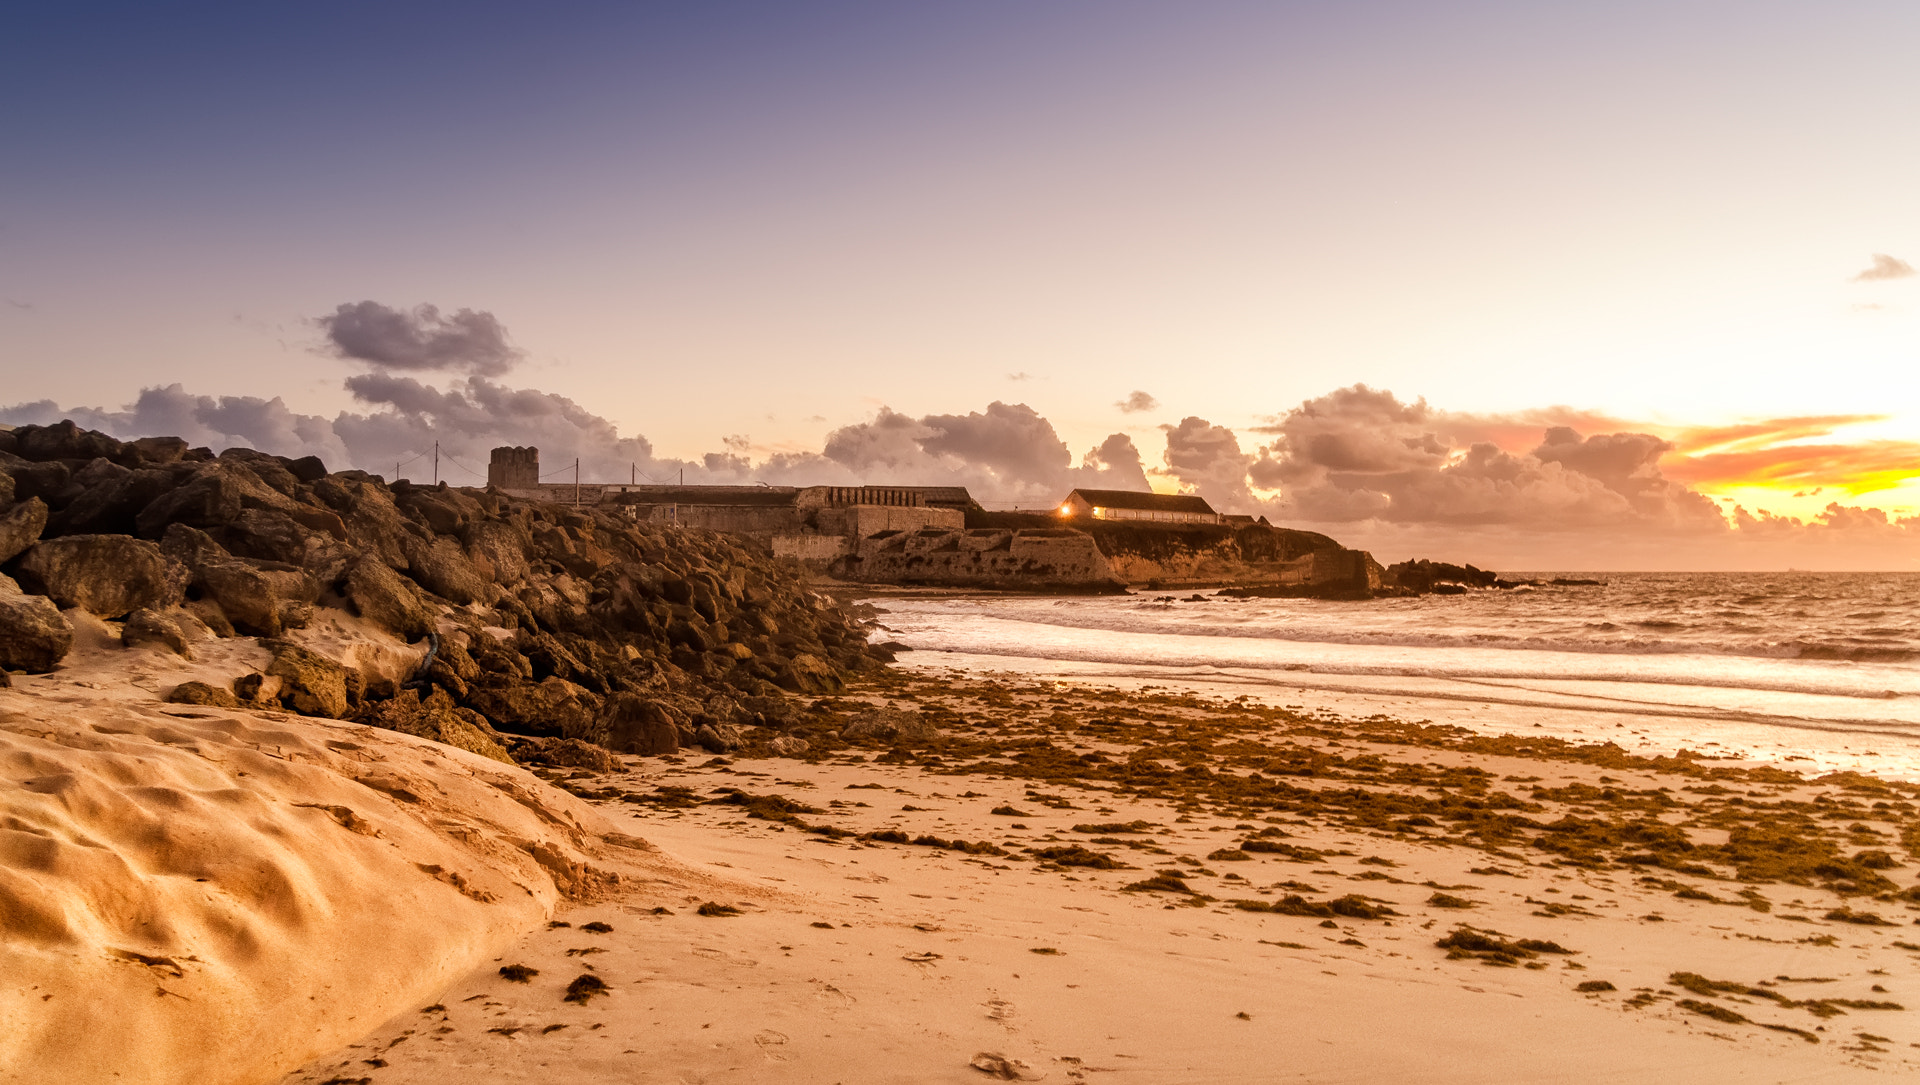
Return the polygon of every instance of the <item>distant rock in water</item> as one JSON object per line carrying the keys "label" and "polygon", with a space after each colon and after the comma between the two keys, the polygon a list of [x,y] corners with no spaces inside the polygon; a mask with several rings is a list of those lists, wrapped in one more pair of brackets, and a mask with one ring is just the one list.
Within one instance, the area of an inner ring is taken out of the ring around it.
{"label": "distant rock in water", "polygon": [[[633,521],[616,507],[578,509],[482,491],[395,483],[358,471],[328,473],[316,458],[289,459],[240,448],[214,455],[171,437],[126,442],[64,422],[0,433],[0,668],[41,672],[56,667],[73,640],[63,607],[128,621],[123,643],[189,654],[191,637],[254,635],[274,654],[264,673],[241,676],[233,700],[403,730],[497,758],[519,747],[550,760],[583,741],[623,753],[668,753],[691,745],[731,750],[746,727],[783,725],[794,716],[787,697],[836,693],[850,674],[882,666],[891,653],[868,646],[865,631],[850,615],[806,586],[797,569],[730,535]],[[297,637],[329,610],[391,638],[388,652],[426,656],[421,638],[436,633],[437,647],[421,673],[392,675]],[[191,682],[176,694],[187,703],[224,703],[226,691]]]}

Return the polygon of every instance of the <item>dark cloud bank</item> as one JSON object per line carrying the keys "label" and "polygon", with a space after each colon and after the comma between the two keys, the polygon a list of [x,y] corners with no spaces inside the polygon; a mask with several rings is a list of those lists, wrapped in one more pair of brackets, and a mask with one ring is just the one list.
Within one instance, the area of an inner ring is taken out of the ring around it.
{"label": "dark cloud bank", "polygon": [[[1517,568],[1912,567],[1920,551],[1920,522],[1835,504],[1811,522],[1720,506],[1660,472],[1669,442],[1644,432],[1582,433],[1564,422],[1595,423],[1564,408],[1501,417],[1447,412],[1358,384],[1304,402],[1243,434],[1196,416],[1160,426],[1165,445],[1151,467],[1126,434],[1116,433],[1076,458],[1049,421],[1025,404],[991,403],[982,411],[914,417],[882,407],[873,419],[829,432],[818,452],[782,453],[756,461],[736,442],[696,460],[656,457],[650,444],[564,396],[496,381],[520,356],[492,314],[463,309],[446,318],[428,305],[408,312],[366,302],[342,306],[319,322],[332,352],[368,367],[344,382],[363,409],[326,417],[296,413],[280,399],[192,394],[178,385],[147,388],[125,409],[63,407],[46,400],[0,408],[0,422],[47,423],[63,418],[125,438],[169,433],[216,448],[239,444],[287,455],[313,455],[385,475],[440,441],[443,479],[474,483],[494,445],[537,445],[547,470],[569,475],[576,456],[587,479],[684,478],[689,482],[796,484],[901,482],[966,485],[983,499],[1041,508],[1074,486],[1145,489],[1149,473],[1207,497],[1219,507],[1322,530],[1387,557],[1435,556]],[[1152,398],[1137,392],[1117,406],[1130,411]],[[1522,432],[1540,435],[1524,452],[1511,449]],[[428,384],[417,371],[440,371],[446,383]],[[424,478],[426,465],[416,462],[401,473]]]}

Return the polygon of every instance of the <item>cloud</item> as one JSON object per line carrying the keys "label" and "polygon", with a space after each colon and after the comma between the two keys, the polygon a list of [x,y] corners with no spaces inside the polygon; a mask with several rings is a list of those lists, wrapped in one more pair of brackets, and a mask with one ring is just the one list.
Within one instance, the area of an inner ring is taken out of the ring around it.
{"label": "cloud", "polygon": [[1143,412],[1153,410],[1159,407],[1159,403],[1155,397],[1143,390],[1135,390],[1125,399],[1114,404],[1122,411],[1128,413]]}
{"label": "cloud", "polygon": [[523,355],[509,343],[504,326],[490,313],[463,308],[446,317],[433,305],[420,305],[410,312],[396,309],[371,301],[340,304],[333,313],[317,319],[335,353],[344,358],[367,362],[381,368],[403,370],[460,370],[482,376],[497,376],[506,373]]}
{"label": "cloud", "polygon": [[1615,433],[1584,437],[1570,426],[1548,426],[1533,449],[1515,453],[1483,439],[1462,445],[1455,433],[1474,435],[1489,428],[1485,420],[1436,412],[1422,400],[1404,403],[1391,392],[1355,385],[1302,403],[1267,428],[1277,439],[1257,450],[1248,474],[1259,489],[1279,492],[1274,504],[1280,515],[1325,523],[1376,520],[1403,524],[1510,525],[1542,530],[1620,526],[1714,530],[1726,524],[1710,500],[1662,476],[1658,464],[1673,446],[1661,437],[1642,433]]}
{"label": "cloud", "polygon": [[1021,371],[1006,374],[1006,379],[1012,382],[1024,382],[1034,379],[1031,374]]}
{"label": "cloud", "polygon": [[1202,495],[1220,511],[1241,511],[1250,504],[1247,479],[1254,457],[1243,452],[1234,431],[1190,415],[1177,425],[1164,425],[1160,428],[1166,436],[1165,473],[1177,479],[1184,490]]}
{"label": "cloud", "polygon": [[1914,276],[1916,272],[1914,268],[1904,261],[1884,253],[1874,253],[1872,266],[1853,276],[1850,281],[1855,282],[1867,282],[1893,280]]}

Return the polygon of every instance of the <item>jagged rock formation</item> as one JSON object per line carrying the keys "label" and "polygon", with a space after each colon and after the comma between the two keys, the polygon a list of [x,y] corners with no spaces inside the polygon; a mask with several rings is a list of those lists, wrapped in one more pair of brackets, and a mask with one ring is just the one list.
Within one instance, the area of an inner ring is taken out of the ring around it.
{"label": "jagged rock formation", "polygon": [[[632,522],[615,509],[576,509],[475,491],[384,482],[360,471],[329,473],[317,458],[288,459],[239,448],[216,455],[171,437],[125,442],[66,423],[0,431],[0,563],[12,579],[0,580],[0,667],[39,672],[56,666],[73,637],[60,608],[78,608],[105,619],[124,619],[123,644],[148,643],[186,655],[195,636],[255,636],[274,652],[272,664],[235,682],[234,701],[353,719],[444,741],[489,756],[568,740],[654,754],[698,741],[718,751],[738,744],[739,728],[788,718],[785,693],[815,694],[837,690],[848,673],[880,666],[887,653],[869,647],[859,625],[775,560],[714,532]],[[421,673],[397,678],[326,656],[293,636],[331,609],[416,646]],[[229,692],[191,682],[175,693],[189,703],[222,703]]]}

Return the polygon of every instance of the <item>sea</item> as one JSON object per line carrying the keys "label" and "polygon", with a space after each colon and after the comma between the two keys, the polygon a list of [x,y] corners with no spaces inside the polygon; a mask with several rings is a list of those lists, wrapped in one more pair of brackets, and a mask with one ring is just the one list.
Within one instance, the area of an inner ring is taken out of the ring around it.
{"label": "sea", "polygon": [[1920,781],[1920,574],[1754,573],[1509,573],[1533,586],[1367,601],[1240,599],[1188,590],[1109,596],[895,596],[866,600],[880,611],[875,639],[904,645],[903,667],[1042,680],[1062,685],[1176,690],[1354,715],[1386,714],[1491,732],[1549,734],[1581,741],[1612,741],[1636,752],[1669,753],[1682,749],[1739,763],[1765,762],[1809,773],[1856,769],[1891,779]]}

